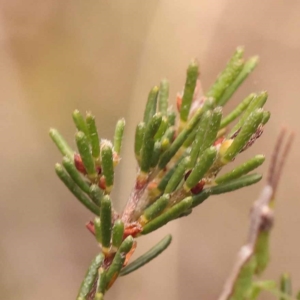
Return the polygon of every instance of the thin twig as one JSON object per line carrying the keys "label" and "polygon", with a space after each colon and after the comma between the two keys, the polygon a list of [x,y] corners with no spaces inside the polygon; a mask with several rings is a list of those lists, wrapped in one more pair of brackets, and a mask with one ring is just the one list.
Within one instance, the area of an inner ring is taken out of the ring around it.
{"label": "thin twig", "polygon": [[262,191],[261,195],[255,202],[251,210],[250,217],[250,223],[248,237],[246,244],[240,250],[233,269],[226,283],[219,299],[220,300],[228,300],[233,295],[237,281],[243,267],[247,264],[254,254],[255,248],[259,234],[263,231],[270,231],[273,223],[273,213],[269,205],[272,200],[273,200],[280,176],[294,137],[293,133],[290,134],[281,154],[280,154],[283,143],[283,139],[287,129],[282,129],[276,142],[269,170],[269,174],[267,184]]}

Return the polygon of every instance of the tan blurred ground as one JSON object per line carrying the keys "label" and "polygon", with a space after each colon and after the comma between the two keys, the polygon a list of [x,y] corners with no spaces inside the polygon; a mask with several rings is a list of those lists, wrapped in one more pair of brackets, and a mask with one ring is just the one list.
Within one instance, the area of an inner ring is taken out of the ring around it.
{"label": "tan blurred ground", "polygon": [[[211,83],[237,45],[246,45],[247,55],[260,54],[261,64],[251,78],[235,96],[232,106],[249,92],[267,89],[271,95],[267,106],[272,112],[272,118],[262,138],[244,157],[260,152],[270,154],[281,125],[286,124],[295,130],[298,135],[286,167],[278,195],[275,229],[272,238],[272,262],[265,276],[275,278],[283,271],[289,270],[294,278],[295,287],[300,288],[300,244],[298,236],[300,203],[299,198],[299,154],[300,34],[300,2],[295,0],[240,1],[236,0],[206,1],[155,1],[48,0],[40,1],[0,0],[0,83],[1,97],[0,120],[1,151],[0,200],[0,287],[1,299],[43,300],[58,299],[74,299],[79,285],[88,264],[98,249],[83,225],[91,216],[73,198],[54,175],[53,164],[61,159],[48,137],[48,128],[55,125],[71,143],[74,131],[70,115],[73,109],[92,110],[97,117],[101,135],[111,139],[116,120],[124,115],[128,121],[122,162],[117,175],[119,188],[115,194],[116,206],[122,208],[133,182],[135,167],[132,149],[134,127],[141,117],[148,90],[164,76],[170,79],[173,99],[184,83],[185,69],[190,59],[197,56],[201,63],[203,85],[207,88]],[[238,249],[246,237],[248,208],[259,192],[260,184],[227,197],[212,198],[189,217],[168,225],[160,232],[140,240],[139,253],[148,248],[166,233],[171,232],[174,236],[172,247],[162,256],[142,270],[119,280],[106,299],[179,299],[216,299],[229,272]],[[266,170],[268,161],[262,169]]]}

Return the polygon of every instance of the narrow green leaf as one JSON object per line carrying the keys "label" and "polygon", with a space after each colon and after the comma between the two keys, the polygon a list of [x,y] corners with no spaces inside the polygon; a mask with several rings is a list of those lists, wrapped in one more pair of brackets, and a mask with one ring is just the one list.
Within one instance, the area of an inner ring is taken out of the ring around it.
{"label": "narrow green leaf", "polygon": [[148,99],[145,110],[144,115],[144,120],[143,120],[146,125],[150,122],[156,112],[157,105],[157,101],[159,89],[156,85],[155,87],[152,88],[149,94]]}
{"label": "narrow green leaf", "polygon": [[166,131],[169,127],[169,125],[168,120],[166,116],[163,116],[162,119],[160,126],[154,137],[155,141],[160,140],[162,138]]}
{"label": "narrow green leaf", "polygon": [[162,152],[163,152],[169,148],[173,140],[175,132],[175,128],[173,126],[168,128],[161,140],[161,148]]}
{"label": "narrow green leaf", "polygon": [[205,201],[211,194],[211,190],[208,188],[209,189],[205,189],[200,193],[196,195],[192,196],[192,201],[193,199],[192,205],[191,207],[193,208],[199,205]]}
{"label": "narrow green leaf", "polygon": [[232,143],[226,151],[223,157],[222,158],[223,163],[227,163],[233,160],[248,142],[251,137],[256,131],[258,127],[261,123],[263,115],[263,113],[262,109],[258,109],[251,113],[250,115],[245,122],[243,126],[238,134],[235,138]]}
{"label": "narrow green leaf", "polygon": [[195,164],[196,164],[201,146],[204,144],[206,135],[207,132],[210,124],[211,116],[211,112],[210,110],[206,112],[205,112],[202,118],[201,118],[199,126],[198,126],[196,134],[193,140],[194,140],[192,144],[191,148],[190,159],[191,157],[190,164],[192,168]]}
{"label": "narrow green leaf", "polygon": [[190,156],[186,157],[178,164],[178,166],[173,174],[170,179],[166,187],[164,192],[167,194],[172,193],[177,187],[184,177],[185,173],[190,165]]}
{"label": "narrow green leaf", "polygon": [[141,150],[143,143],[145,132],[146,126],[144,122],[140,122],[137,126],[136,128],[135,137],[135,148],[134,146],[135,154],[136,158],[139,164],[140,164],[141,156]]}
{"label": "narrow green leaf", "polygon": [[255,251],[256,265],[255,274],[260,275],[266,268],[269,262],[270,258],[269,249],[269,245],[270,235],[269,231],[263,231],[259,232],[255,247]]}
{"label": "narrow green leaf", "polygon": [[186,153],[184,153],[177,161],[174,165],[164,176],[160,181],[158,185],[159,192],[160,190],[162,193],[165,189],[170,179],[173,175],[177,168],[181,162],[188,154]]}
{"label": "narrow green leaf", "polygon": [[162,146],[161,148],[161,143],[157,141],[158,142],[155,142],[152,154],[150,167],[153,168],[157,165],[161,154]]}
{"label": "narrow green leaf", "polygon": [[225,68],[218,76],[215,82],[209,90],[207,94],[208,97],[213,97],[217,102],[219,105],[220,100],[224,93],[227,88],[235,81],[239,74],[242,70],[244,65],[244,62],[242,58],[243,52],[242,48],[238,48],[230,60],[227,64]]}
{"label": "narrow green leaf", "polygon": [[192,197],[188,197],[183,200],[177,204],[176,204],[165,212],[145,225],[142,230],[141,234],[145,235],[161,227],[166,224],[170,221],[174,219],[175,219],[182,214],[191,207],[192,203]]}
{"label": "narrow green leaf", "polygon": [[86,122],[89,134],[89,136],[91,143],[92,155],[95,160],[99,160],[100,154],[100,142],[96,125],[95,121],[95,117],[90,113],[87,113],[86,116]]}
{"label": "narrow green leaf", "polygon": [[176,153],[183,144],[186,139],[193,130],[197,125],[204,111],[200,108],[188,122],[186,126],[179,134],[172,144],[163,154],[158,165],[159,169],[163,169],[168,163]]}
{"label": "narrow green leaf", "polygon": [[68,175],[67,173],[60,164],[55,164],[55,169],[56,173],[58,176],[63,182],[75,197],[87,208],[92,212],[97,215],[99,214],[99,207],[98,207],[92,202],[90,200],[81,190],[76,184]]}
{"label": "narrow green leaf", "polygon": [[114,172],[113,157],[113,153],[112,146],[110,142],[106,140],[102,140],[101,151],[101,158],[102,172],[105,178],[105,192],[110,193],[113,187],[114,181]]}
{"label": "narrow green leaf", "polygon": [[235,51],[234,53],[228,62],[226,67],[228,67],[236,61],[243,58],[244,53],[244,49],[245,50],[243,46],[238,46]]}
{"label": "narrow green leaf", "polygon": [[215,181],[218,184],[225,183],[237,178],[241,177],[243,175],[247,174],[261,165],[265,160],[265,156],[263,155],[256,155],[256,156],[235,168],[229,172],[225,174],[218,177]]}
{"label": "narrow green leaf", "polygon": [[194,141],[195,141],[198,127],[195,127],[193,130],[188,136],[185,140],[182,146],[187,149],[188,148],[191,146]]}
{"label": "narrow green leaf", "polygon": [[112,244],[114,247],[119,248],[123,240],[124,228],[124,222],[123,224],[122,220],[116,220],[113,226],[112,233]]}
{"label": "narrow green leaf", "polygon": [[270,280],[271,281],[259,281],[253,282],[250,290],[248,294],[247,292],[247,300],[257,300],[262,291],[268,291],[271,289],[277,289],[276,283],[275,282]]}
{"label": "narrow green leaf", "polygon": [[124,131],[125,125],[125,119],[120,119],[117,123],[116,125],[114,137],[114,150],[119,156],[121,149],[122,143]]}
{"label": "narrow green leaf", "polygon": [[[206,99],[201,109],[202,115],[200,116],[200,120],[202,120],[202,117],[206,112],[214,109],[216,105],[215,99],[211,98],[207,98],[209,99]],[[198,127],[199,126],[195,126],[193,130],[188,136],[182,145],[186,148],[190,147],[190,146],[193,142],[195,140],[196,134]],[[198,125],[200,122],[197,124]]]}
{"label": "narrow green leaf", "polygon": [[64,139],[56,129],[51,128],[49,132],[49,134],[51,138],[61,153],[62,155],[67,156],[72,159],[74,158],[74,152],[67,143]]}
{"label": "narrow green leaf", "polygon": [[216,107],[212,112],[212,113],[209,125],[206,132],[205,137],[202,142],[199,149],[199,155],[202,155],[203,151],[204,151],[213,144],[216,139],[219,129],[222,116],[222,108],[220,107]]}
{"label": "narrow green leaf", "polygon": [[210,189],[211,194],[214,195],[230,192],[256,183],[261,180],[262,176],[262,175],[254,173],[254,174],[245,175],[237,179],[235,179],[229,182],[212,187]]}
{"label": "narrow green leaf", "polygon": [[227,88],[219,100],[218,104],[222,106],[224,106],[238,88],[249,75],[254,70],[258,63],[258,57],[256,56],[252,57],[245,62],[242,69],[238,75],[232,83]]}
{"label": "narrow green leaf", "polygon": [[172,110],[169,109],[167,113],[168,122],[170,126],[174,126],[176,121],[176,113]]}
{"label": "narrow green leaf", "polygon": [[107,195],[106,195],[102,198],[101,203],[100,216],[101,222],[101,226],[102,244],[103,248],[107,248],[102,250],[104,250],[104,251],[110,247],[111,234],[112,228],[112,214],[111,201],[109,196]]}
{"label": "narrow green leaf", "polygon": [[168,80],[164,79],[163,79],[160,84],[159,93],[159,111],[163,114],[167,114],[168,105],[169,91],[169,84]]}
{"label": "narrow green leaf", "polygon": [[80,288],[79,292],[77,296],[77,300],[86,300],[89,293],[96,279],[98,272],[98,270],[102,263],[104,258],[103,254],[98,254],[94,259],[89,267],[87,271],[84,279],[80,287]]}
{"label": "narrow green leaf", "polygon": [[101,221],[99,217],[96,217],[94,220],[95,236],[98,243],[102,244],[102,236]]}
{"label": "narrow green leaf", "polygon": [[[290,296],[292,296],[292,288],[290,275],[287,273],[283,273],[280,280],[280,289],[283,294]],[[284,300],[284,298],[279,299],[282,300]]]}
{"label": "narrow green leaf", "polygon": [[216,158],[217,152],[216,148],[212,146],[204,151],[202,155],[200,156],[199,160],[196,164],[186,181],[184,185],[184,189],[188,191],[194,187],[204,176],[207,172],[214,162]]}
{"label": "narrow green leaf", "polygon": [[99,297],[93,300],[103,300],[107,285],[107,273],[103,267],[100,267],[98,273],[98,279],[97,283],[96,292],[95,298],[96,296]]}
{"label": "narrow green leaf", "polygon": [[148,173],[150,171],[152,155],[153,150],[155,141],[154,142],[154,137],[161,123],[162,117],[160,113],[156,113],[153,117],[149,122],[146,128],[144,137],[143,141],[143,145],[141,151],[141,169],[144,173]]}
{"label": "narrow green leaf", "polygon": [[[270,293],[278,299],[283,300],[294,300],[294,298],[288,295],[281,292],[278,288],[277,284],[273,281],[261,281],[253,283],[255,286],[262,291],[266,291]],[[248,299],[251,300],[253,299]]]}
{"label": "narrow green leaf", "polygon": [[261,92],[260,94],[256,95],[256,96],[250,103],[245,111],[242,115],[238,122],[232,129],[229,134],[229,137],[231,137],[235,132],[241,128],[252,113],[256,110],[263,107],[267,100],[268,96],[267,92]]}
{"label": "narrow green leaf", "polygon": [[198,64],[194,59],[190,64],[187,70],[187,74],[185,86],[183,96],[182,98],[182,102],[180,110],[180,119],[184,124],[187,120],[189,115],[190,109],[192,103],[194,92],[196,85],[197,79],[199,75],[199,68]]}
{"label": "narrow green leaf", "polygon": [[83,116],[79,111],[80,110],[75,110],[72,115],[73,119],[73,120],[78,131],[80,131],[84,133],[88,140],[89,142],[90,136],[89,138],[89,133],[87,125],[85,120]]}
{"label": "narrow green leaf", "polygon": [[245,295],[247,295],[251,290],[253,280],[253,276],[255,267],[255,260],[252,256],[245,265],[243,265],[240,271],[237,279],[234,286],[233,292],[231,296],[230,300],[238,300],[245,299]]}
{"label": "narrow green leaf", "polygon": [[167,206],[169,202],[170,196],[169,194],[166,194],[162,196],[147,208],[145,210],[140,218],[141,222],[146,223],[150,221],[155,218],[162,213]]}
{"label": "narrow green leaf", "polygon": [[133,244],[133,240],[132,236],[128,236],[122,243],[113,259],[112,263],[106,273],[106,279],[108,284],[109,284],[111,280],[118,276],[123,266],[126,256],[126,255],[131,249]]}
{"label": "narrow green leaf", "polygon": [[234,110],[221,120],[220,129],[224,128],[225,127],[228,125],[241,115],[247,108],[251,102],[256,96],[256,94],[252,93],[243,100]]}
{"label": "narrow green leaf", "polygon": [[265,125],[269,120],[271,116],[271,113],[268,111],[264,111],[263,113],[262,124]]}
{"label": "narrow green leaf", "polygon": [[189,208],[189,209],[185,211],[185,212],[180,215],[179,215],[177,219],[179,219],[187,216],[191,214],[192,212],[192,208]]}
{"label": "narrow green leaf", "polygon": [[83,191],[88,194],[90,193],[90,188],[86,181],[83,179],[81,175],[77,170],[74,164],[74,161],[69,158],[70,157],[65,156],[62,163],[64,167],[72,179],[81,189]]}
{"label": "narrow green leaf", "polygon": [[172,240],[172,235],[168,235],[161,240],[161,241],[148,251],[144,254],[128,265],[124,268],[122,270],[120,273],[120,276],[124,276],[127,275],[143,266],[151,261],[164,251],[170,244]]}
{"label": "narrow green leaf", "polygon": [[89,189],[89,193],[90,197],[95,204],[100,207],[101,205],[101,200],[103,196],[103,193],[101,189],[95,184],[94,184],[92,185],[91,185]]}
{"label": "narrow green leaf", "polygon": [[86,169],[89,178],[93,179],[97,178],[97,174],[95,168],[95,163],[91,153],[88,141],[86,136],[83,132],[79,131],[75,135],[77,147],[79,152],[82,159],[82,161]]}

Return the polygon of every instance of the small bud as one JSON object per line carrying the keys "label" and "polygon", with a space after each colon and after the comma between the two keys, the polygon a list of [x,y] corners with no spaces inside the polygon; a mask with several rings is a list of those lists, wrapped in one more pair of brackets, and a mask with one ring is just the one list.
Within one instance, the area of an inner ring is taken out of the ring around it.
{"label": "small bud", "polygon": [[180,93],[178,93],[176,99],[176,104],[177,110],[179,113],[181,108],[182,102],[182,94]]}
{"label": "small bud", "polygon": [[206,182],[204,181],[206,180],[202,180],[198,182],[191,190],[192,194],[195,195],[200,194],[198,193],[202,192],[203,189]]}
{"label": "small bud", "polygon": [[76,153],[74,155],[74,163],[76,167],[76,169],[80,172],[85,175],[86,174],[87,174],[86,170],[84,166],[80,155]]}
{"label": "small bud", "polygon": [[124,231],[123,239],[128,238],[126,237],[130,236],[134,237],[138,235],[142,230],[141,224],[140,224],[137,222],[133,222],[126,226],[126,227]]}
{"label": "small bud", "polygon": [[99,180],[98,185],[102,190],[106,190],[106,184],[105,177],[103,176],[101,176]]}

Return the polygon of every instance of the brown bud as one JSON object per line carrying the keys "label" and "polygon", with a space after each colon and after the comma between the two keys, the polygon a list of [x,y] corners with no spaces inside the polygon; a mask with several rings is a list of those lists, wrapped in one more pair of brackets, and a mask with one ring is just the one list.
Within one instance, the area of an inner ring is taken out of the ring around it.
{"label": "brown bud", "polygon": [[77,170],[83,174],[87,174],[86,170],[83,163],[80,155],[76,153],[74,155],[74,163]]}
{"label": "brown bud", "polygon": [[182,103],[182,95],[181,94],[177,94],[176,104],[177,106],[177,110],[180,111]]}
{"label": "brown bud", "polygon": [[99,180],[98,186],[103,190],[107,189],[106,188],[106,184],[105,177],[103,176],[101,176]]}
{"label": "brown bud", "polygon": [[216,146],[222,144],[222,143],[225,139],[225,137],[221,137],[219,138],[215,141],[213,145]]}
{"label": "brown bud", "polygon": [[158,182],[152,181],[148,184],[147,189],[150,191],[154,189],[157,188],[158,184],[156,183]]}
{"label": "brown bud", "polygon": [[192,171],[193,170],[189,170],[185,173],[184,180],[186,181]]}
{"label": "brown bud", "polygon": [[125,231],[124,229],[123,239],[124,239],[130,235],[133,237],[134,237],[142,231],[142,227],[141,224],[137,223],[138,222],[133,222],[126,226]]}
{"label": "brown bud", "polygon": [[192,194],[196,195],[200,193],[203,189],[205,184],[205,180],[202,179],[202,180],[197,183],[198,184],[194,186],[191,190]]}
{"label": "brown bud", "polygon": [[86,224],[86,228],[94,235],[95,235],[95,230],[94,223],[91,221],[90,221]]}

